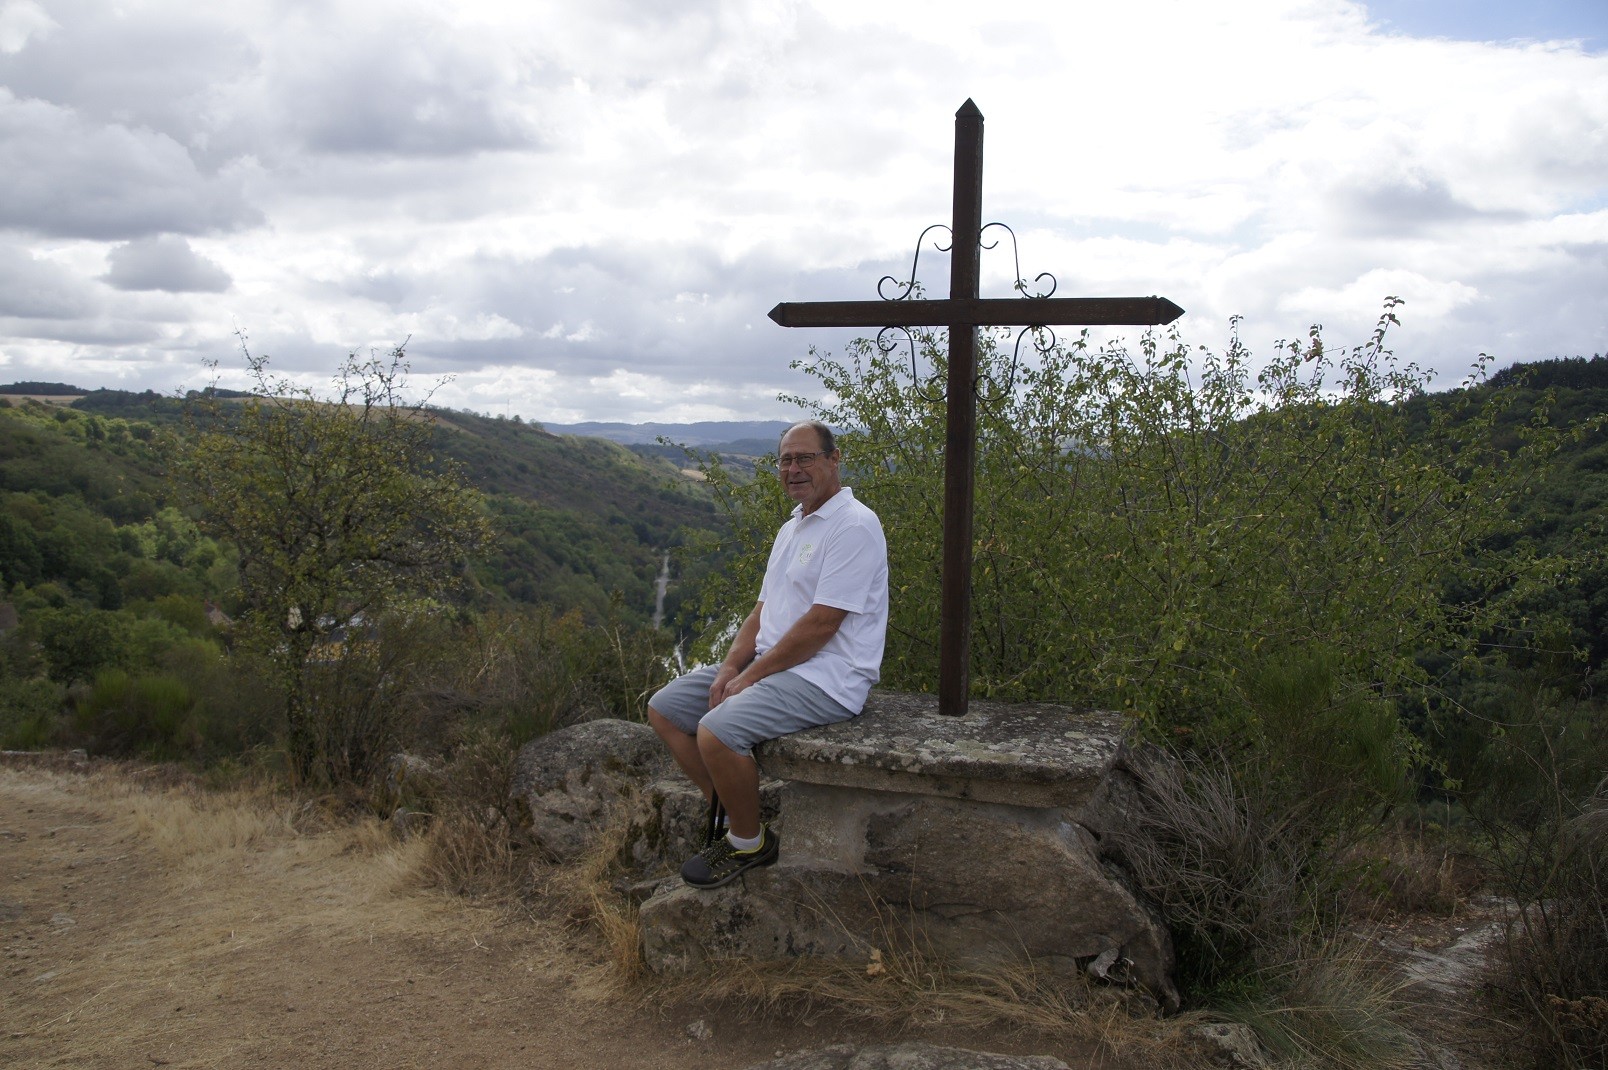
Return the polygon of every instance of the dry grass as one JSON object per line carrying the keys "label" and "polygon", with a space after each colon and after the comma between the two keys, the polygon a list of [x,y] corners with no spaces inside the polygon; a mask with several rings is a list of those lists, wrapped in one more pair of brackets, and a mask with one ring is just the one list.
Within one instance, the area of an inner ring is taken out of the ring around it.
{"label": "dry grass", "polygon": [[1454,846],[1451,837],[1443,831],[1431,832],[1400,824],[1380,831],[1346,852],[1341,864],[1361,875],[1350,890],[1345,912],[1355,917],[1377,917],[1382,909],[1403,914],[1451,915],[1488,879],[1477,859]]}
{"label": "dry grass", "polygon": [[1250,1026],[1264,1045],[1282,1064],[1350,1070],[1404,1070],[1421,1064],[1421,1044],[1405,1023],[1409,1006],[1403,995],[1405,983],[1396,970],[1374,957],[1369,940],[1350,938],[1300,950],[1285,968],[1266,978],[1269,995],[1221,1008],[1229,1016]]}
{"label": "dry grass", "polygon": [[616,891],[615,880],[620,874],[619,862],[632,829],[622,816],[636,809],[636,800],[628,795],[618,801],[614,819],[604,823],[602,834],[582,859],[541,871],[536,882],[537,894],[555,904],[571,922],[588,928],[600,938],[617,993],[635,994],[646,973],[642,952],[643,943],[636,903]]}
{"label": "dry grass", "polygon": [[642,995],[653,1003],[683,1000],[689,987],[699,992],[699,1002],[718,1005],[736,1017],[749,1019],[777,1017],[808,1020],[822,1013],[875,1027],[886,1035],[896,1035],[918,1027],[937,1026],[980,1031],[1003,1030],[1045,1037],[1061,1045],[1091,1047],[1117,1062],[1161,1068],[1195,1066],[1200,1055],[1187,1035],[1197,1016],[1154,1017],[1152,1003],[1123,990],[1095,988],[1078,980],[1048,975],[1028,965],[960,970],[913,948],[872,951],[869,963],[807,958],[774,963],[728,960],[690,978],[645,982]]}

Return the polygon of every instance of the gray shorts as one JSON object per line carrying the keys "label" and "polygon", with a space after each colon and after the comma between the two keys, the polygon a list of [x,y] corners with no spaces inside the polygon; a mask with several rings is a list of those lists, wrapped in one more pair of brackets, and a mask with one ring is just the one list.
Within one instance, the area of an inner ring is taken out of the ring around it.
{"label": "gray shorts", "polygon": [[709,710],[709,690],[718,672],[718,666],[703,666],[678,677],[654,694],[648,706],[689,735],[695,735],[700,725],[709,729],[722,743],[735,752],[747,756],[758,743],[809,728],[844,721],[855,714],[808,681],[788,670],[773,674]]}

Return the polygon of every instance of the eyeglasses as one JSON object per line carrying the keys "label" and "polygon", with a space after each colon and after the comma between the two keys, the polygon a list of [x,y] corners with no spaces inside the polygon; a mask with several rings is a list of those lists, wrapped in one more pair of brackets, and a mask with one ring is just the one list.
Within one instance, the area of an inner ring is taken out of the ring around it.
{"label": "eyeglasses", "polygon": [[835,451],[818,451],[796,454],[786,454],[779,457],[776,465],[779,470],[794,466],[800,469],[807,469],[813,466],[817,458],[826,456]]}

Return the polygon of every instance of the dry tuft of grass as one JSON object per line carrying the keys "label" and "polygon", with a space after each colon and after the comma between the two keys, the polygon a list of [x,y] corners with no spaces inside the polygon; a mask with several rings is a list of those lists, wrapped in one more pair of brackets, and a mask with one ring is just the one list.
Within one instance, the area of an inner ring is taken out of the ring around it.
{"label": "dry tuft of grass", "polygon": [[620,861],[631,829],[623,815],[635,809],[635,800],[629,796],[620,800],[613,820],[607,821],[596,843],[583,857],[570,864],[550,869],[540,874],[540,893],[560,905],[560,912],[576,924],[586,926],[600,938],[617,990],[632,992],[645,975],[640,924],[637,905],[617,890],[614,883],[621,873]]}
{"label": "dry tuft of grass", "polygon": [[1410,1006],[1403,996],[1404,981],[1397,972],[1370,952],[1369,943],[1359,936],[1298,951],[1282,971],[1271,971],[1263,995],[1240,1002],[1226,1001],[1219,1011],[1251,1027],[1265,1047],[1284,1064],[1344,1070],[1404,1070],[1421,1064],[1422,1046],[1405,1021]]}

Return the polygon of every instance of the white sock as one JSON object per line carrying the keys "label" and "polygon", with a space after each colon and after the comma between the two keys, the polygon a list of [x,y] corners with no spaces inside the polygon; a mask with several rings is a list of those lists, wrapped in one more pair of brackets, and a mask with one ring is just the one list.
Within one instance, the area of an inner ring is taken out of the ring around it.
{"label": "white sock", "polygon": [[756,850],[763,841],[763,826],[760,835],[752,838],[741,838],[728,830],[727,839],[736,851],[744,852]]}

